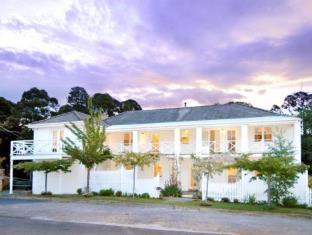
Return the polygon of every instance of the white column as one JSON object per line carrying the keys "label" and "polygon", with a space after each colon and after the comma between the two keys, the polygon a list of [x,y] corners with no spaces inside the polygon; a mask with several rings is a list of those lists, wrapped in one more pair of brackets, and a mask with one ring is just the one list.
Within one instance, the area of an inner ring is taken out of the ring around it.
{"label": "white column", "polygon": [[244,153],[248,153],[249,151],[249,141],[248,137],[249,139],[248,130],[248,125],[241,125],[241,152]]}
{"label": "white column", "polygon": [[174,152],[176,156],[179,156],[180,154],[181,149],[179,148],[181,147],[180,142],[180,128],[175,128],[174,131]]}
{"label": "white column", "polygon": [[196,130],[196,154],[199,158],[201,156],[202,152],[202,127],[197,127]]}
{"label": "white column", "polygon": [[139,143],[138,136],[138,131],[132,131],[132,137],[133,141],[132,145],[133,143],[132,150],[133,152],[137,152],[139,151],[139,147],[138,143],[139,145],[138,141]]}
{"label": "white column", "polygon": [[9,193],[12,194],[13,194],[13,164],[12,155],[10,158],[10,186]]}
{"label": "white column", "polygon": [[294,124],[294,132],[293,141],[295,152],[295,159],[297,162],[301,162],[301,121],[296,121]]}

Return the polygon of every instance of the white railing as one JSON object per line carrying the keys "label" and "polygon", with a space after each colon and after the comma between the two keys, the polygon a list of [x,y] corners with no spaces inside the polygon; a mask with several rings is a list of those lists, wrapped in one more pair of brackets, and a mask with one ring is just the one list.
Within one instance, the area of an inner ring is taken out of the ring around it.
{"label": "white railing", "polygon": [[205,154],[224,153],[239,153],[240,149],[239,144],[240,142],[237,140],[227,140],[225,141],[203,141],[202,146],[202,153]]}
{"label": "white railing", "polygon": [[14,156],[26,156],[32,155],[53,154],[63,154],[63,144],[61,140],[22,140],[20,141],[12,141],[11,144],[11,155]]}
{"label": "white railing", "polygon": [[139,147],[139,151],[142,152],[158,152],[162,154],[174,154],[174,144],[173,142],[161,141],[158,143],[154,143],[140,144]]}
{"label": "white railing", "polygon": [[259,154],[267,152],[270,144],[272,144],[272,142],[258,141],[250,140],[249,143],[249,147],[248,145],[249,151],[250,153]]}
{"label": "white railing", "polygon": [[308,188],[308,198],[307,203],[309,207],[312,207],[312,188]]}

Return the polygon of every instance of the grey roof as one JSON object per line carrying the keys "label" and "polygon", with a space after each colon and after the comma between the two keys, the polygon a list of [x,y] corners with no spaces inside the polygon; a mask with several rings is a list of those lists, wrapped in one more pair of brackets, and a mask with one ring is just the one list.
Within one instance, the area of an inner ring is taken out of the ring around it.
{"label": "grey roof", "polygon": [[230,119],[245,118],[259,117],[272,116],[279,116],[281,115],[266,110],[242,104],[234,103],[229,103],[227,104],[221,104],[206,106],[175,108],[161,109],[149,110],[133,111],[125,112],[119,115],[111,117],[105,120],[104,123],[105,126],[118,125],[141,124],[171,122],[195,121],[206,120]]}
{"label": "grey roof", "polygon": [[47,124],[64,122],[68,122],[81,121],[85,120],[88,116],[89,115],[76,111],[73,111],[69,112],[58,115],[52,117],[47,119],[34,122],[30,123],[33,124]]}

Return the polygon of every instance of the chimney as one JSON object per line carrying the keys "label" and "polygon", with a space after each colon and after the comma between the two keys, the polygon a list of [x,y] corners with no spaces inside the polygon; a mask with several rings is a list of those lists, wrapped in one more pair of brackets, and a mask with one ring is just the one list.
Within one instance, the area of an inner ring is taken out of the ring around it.
{"label": "chimney", "polygon": [[184,107],[187,107],[187,102],[184,102]]}

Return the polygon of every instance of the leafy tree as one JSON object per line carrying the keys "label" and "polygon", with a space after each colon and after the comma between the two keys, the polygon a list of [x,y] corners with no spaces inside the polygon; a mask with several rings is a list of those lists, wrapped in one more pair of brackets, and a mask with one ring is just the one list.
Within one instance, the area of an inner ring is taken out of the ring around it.
{"label": "leafy tree", "polygon": [[[95,165],[112,158],[111,152],[108,147],[104,144],[106,137],[105,130],[102,125],[102,117],[103,113],[101,109],[94,110],[91,98],[89,101],[89,116],[84,122],[83,129],[79,128],[76,124],[72,123],[66,126],[75,136],[78,139],[79,143],[76,142],[67,137],[63,140],[64,146],[64,152],[70,156],[71,156],[73,160],[77,160],[86,167],[87,171],[87,181],[86,192],[89,193],[90,189],[90,171]],[[80,148],[78,144],[82,144]]]}
{"label": "leafy tree", "polygon": [[121,103],[116,99],[111,96],[107,93],[102,94],[100,93],[96,93],[95,95],[94,93],[93,99],[95,108],[101,108],[106,113],[110,116],[114,116],[115,115],[121,111],[120,109]]}
{"label": "leafy tree", "polygon": [[154,163],[159,159],[159,155],[151,152],[145,153],[125,152],[124,154],[118,155],[114,157],[114,161],[118,164],[121,164],[127,167],[132,167],[133,169],[133,198],[135,194],[135,177],[136,167],[144,168],[144,166],[149,166],[153,163]]}
{"label": "leafy tree", "polygon": [[312,94],[305,92],[301,91],[293,94],[288,95],[284,100],[284,103],[282,104],[282,108],[288,111],[290,114],[295,115],[302,112],[304,109],[308,108],[312,108]]}
{"label": "leafy tree", "polygon": [[263,156],[259,159],[252,159],[247,155],[243,155],[239,158],[237,158],[235,164],[231,165],[234,167],[250,171],[255,171],[259,173],[251,178],[251,180],[255,180],[258,179],[264,181],[267,185],[267,203],[271,206],[273,199],[275,202],[279,202],[281,198],[285,196],[289,193],[289,189],[297,182],[298,176],[299,173],[303,173],[307,168],[305,164],[296,163],[293,156],[294,152],[292,147],[290,143],[281,137],[277,137],[273,144],[269,149],[268,153],[263,154]]}
{"label": "leafy tree", "polygon": [[206,201],[208,198],[208,187],[209,179],[214,177],[217,174],[221,174],[223,171],[225,167],[223,162],[213,157],[198,157],[194,155],[192,157],[193,163],[193,167],[194,177],[198,183],[203,175],[207,176],[206,177],[206,191],[205,196],[206,194]]}
{"label": "leafy tree", "polygon": [[20,163],[14,166],[17,169],[23,169],[24,171],[28,171],[32,172],[36,171],[40,171],[44,172],[45,176],[45,191],[43,192],[47,193],[47,188],[48,174],[52,172],[61,171],[66,173],[71,171],[69,169],[72,164],[72,160],[70,159],[59,159],[61,160],[42,161],[30,162],[26,162]]}
{"label": "leafy tree", "polygon": [[69,112],[74,111],[74,108],[68,104],[64,104],[66,105],[61,106],[57,114],[57,115]]}
{"label": "leafy tree", "polygon": [[[68,100],[68,105],[74,110],[85,113],[88,113],[88,102],[89,96],[87,92],[84,88],[80,87],[72,87],[69,93]],[[67,106],[66,108],[68,108]],[[65,109],[64,107],[63,109]]]}
{"label": "leafy tree", "polygon": [[53,112],[56,112],[58,108],[58,101],[55,97],[50,97],[45,90],[41,90],[35,87],[23,93],[21,100],[17,104],[15,112],[15,116],[19,117],[22,124],[27,124],[36,121],[40,120],[45,119],[51,116]]}
{"label": "leafy tree", "polygon": [[123,101],[121,103],[121,112],[130,111],[142,110],[142,108],[136,101],[132,99],[127,99],[129,100]]}
{"label": "leafy tree", "polygon": [[0,97],[0,123],[4,122],[7,118],[8,117],[12,115],[13,114],[13,110],[15,106],[15,104],[14,103],[10,101],[5,99],[4,97]]}

